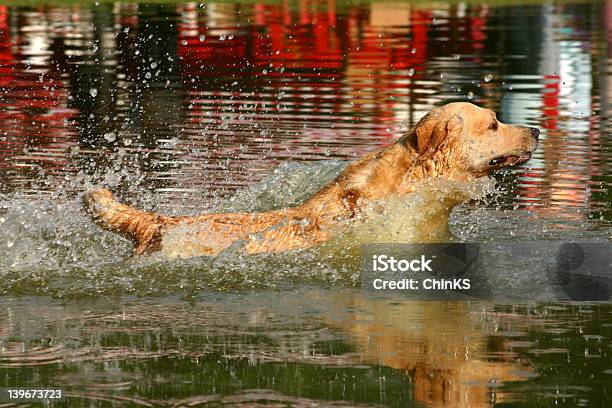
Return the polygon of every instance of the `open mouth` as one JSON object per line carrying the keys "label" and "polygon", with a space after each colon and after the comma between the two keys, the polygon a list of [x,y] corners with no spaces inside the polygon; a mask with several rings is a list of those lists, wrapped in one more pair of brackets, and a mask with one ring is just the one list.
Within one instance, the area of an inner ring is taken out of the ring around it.
{"label": "open mouth", "polygon": [[513,166],[519,164],[525,163],[531,158],[532,154],[531,152],[527,152],[522,154],[517,156],[518,155],[501,156],[494,159],[487,164],[492,167],[500,167]]}

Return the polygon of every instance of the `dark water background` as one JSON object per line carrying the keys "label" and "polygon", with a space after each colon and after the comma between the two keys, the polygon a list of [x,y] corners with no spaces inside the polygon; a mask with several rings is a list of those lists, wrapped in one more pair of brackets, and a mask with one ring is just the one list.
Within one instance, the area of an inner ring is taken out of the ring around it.
{"label": "dark water background", "polygon": [[[451,221],[453,233],[465,241],[540,240],[609,240],[611,236],[611,110],[612,2],[502,4],[486,3],[335,2],[330,0],[235,3],[103,3],[26,6],[0,5],[0,386],[61,386],[70,396],[66,406],[244,405],[305,406],[312,404],[450,407],[515,406],[569,406],[606,407],[612,405],[612,309],[608,303],[537,303],[517,305],[486,303],[419,302],[393,297],[367,298],[354,284],[354,273],[338,259],[318,259],[313,253],[247,259],[230,253],[215,259],[174,262],[129,260],[129,243],[94,226],[81,209],[80,194],[93,186],[108,186],[127,202],[172,214],[278,207],[298,202],[339,171],[344,161],[390,143],[431,108],[447,101],[468,100],[496,111],[502,121],[541,128],[541,146],[527,165],[499,176],[496,195],[458,208]],[[510,258],[501,276],[509,286],[530,273]]]}

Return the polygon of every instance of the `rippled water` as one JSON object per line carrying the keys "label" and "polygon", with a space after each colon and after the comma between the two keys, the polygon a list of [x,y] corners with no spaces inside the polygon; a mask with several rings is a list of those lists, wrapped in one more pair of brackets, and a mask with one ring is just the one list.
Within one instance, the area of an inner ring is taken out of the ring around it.
{"label": "rippled water", "polygon": [[[390,1],[330,2],[179,3],[157,4],[118,3],[24,7],[0,5],[0,371],[0,386],[53,384],[65,386],[72,406],[161,405],[308,405],[315,402],[340,405],[435,406],[610,406],[612,311],[608,304],[542,304],[424,303],[390,298],[370,299],[357,289],[356,264],[352,251],[307,251],[290,257],[279,255],[244,258],[232,252],[213,259],[177,261],[131,259],[129,242],[97,228],[81,209],[81,193],[94,186],[108,187],[126,202],[173,215],[225,210],[262,210],[296,204],[340,172],[347,160],[388,144],[433,107],[452,100],[467,100],[495,110],[503,121],[541,128],[541,146],[528,164],[498,176],[488,196],[457,208],[451,219],[452,234],[467,242],[523,240],[607,241],[612,237],[610,63],[612,52],[612,7],[609,2],[497,5],[459,3],[422,5]],[[508,282],[527,273],[510,260],[502,275]],[[410,214],[421,214],[433,201],[409,199]],[[419,224],[414,217],[382,226]]]}
{"label": "rippled water", "polygon": [[573,406],[606,407],[609,403],[611,367],[610,357],[611,307],[585,304],[495,305],[458,302],[418,302],[401,299],[364,297],[362,291],[303,287],[291,291],[223,293],[209,294],[188,303],[177,299],[64,301],[24,297],[1,300],[0,369],[3,373],[2,385],[51,384],[64,388],[71,406],[217,406],[221,405],[322,406],[438,406],[461,407],[509,406],[524,407]]}

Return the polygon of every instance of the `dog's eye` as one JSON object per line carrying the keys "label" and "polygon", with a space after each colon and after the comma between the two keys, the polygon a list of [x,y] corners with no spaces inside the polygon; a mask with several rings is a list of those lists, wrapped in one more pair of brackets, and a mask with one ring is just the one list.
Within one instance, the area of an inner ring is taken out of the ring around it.
{"label": "dog's eye", "polygon": [[495,131],[498,129],[498,123],[496,119],[495,121],[494,121],[490,124],[489,129]]}
{"label": "dog's eye", "polygon": [[499,164],[503,162],[504,161],[504,157],[499,157],[494,159],[489,162],[489,166],[494,166]]}

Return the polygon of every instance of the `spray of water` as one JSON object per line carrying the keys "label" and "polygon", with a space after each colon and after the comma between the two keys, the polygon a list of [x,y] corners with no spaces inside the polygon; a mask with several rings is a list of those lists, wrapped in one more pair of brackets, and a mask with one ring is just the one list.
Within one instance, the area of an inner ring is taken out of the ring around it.
{"label": "spray of water", "polygon": [[[356,284],[359,280],[359,245],[368,242],[432,242],[448,239],[447,223],[451,208],[458,202],[478,198],[493,191],[493,183],[487,178],[471,183],[436,182],[422,186],[417,193],[379,203],[366,208],[363,219],[328,243],[317,248],[277,254],[244,255],[239,242],[214,258],[202,257],[186,260],[169,260],[161,256],[131,257],[131,243],[117,235],[100,229],[83,211],[80,194],[66,195],[60,190],[44,199],[28,197],[17,193],[0,197],[0,247],[3,254],[0,258],[0,293],[50,293],[56,296],[73,296],[104,293],[119,293],[154,294],[176,292],[197,292],[207,288],[222,289],[237,289],[291,285],[295,281],[303,282]],[[207,211],[264,211],[299,204],[345,169],[346,161],[325,161],[309,163],[288,162],[281,165],[263,181],[238,192],[230,198],[212,199],[206,205]],[[119,189],[129,196],[140,192],[138,204],[149,209],[156,209],[155,195],[138,187],[142,176],[118,170],[90,176],[80,174],[71,181],[82,192],[96,185]]]}

